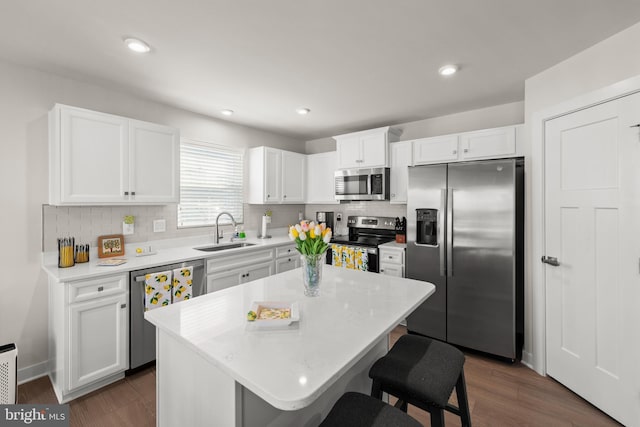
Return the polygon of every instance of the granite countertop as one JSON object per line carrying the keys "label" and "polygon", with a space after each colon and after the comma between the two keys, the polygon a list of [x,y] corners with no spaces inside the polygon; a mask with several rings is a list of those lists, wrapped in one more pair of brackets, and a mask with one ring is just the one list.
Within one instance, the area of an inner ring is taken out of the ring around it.
{"label": "granite countertop", "polygon": [[[402,320],[434,292],[434,286],[426,282],[338,268],[325,264],[320,297],[304,297],[300,268],[202,296],[197,298],[145,313],[145,318],[156,326],[196,352],[245,387],[275,407],[284,410],[300,409],[310,404],[326,390]],[[297,301],[300,309],[300,320],[277,330],[254,329],[255,324],[247,321],[246,315],[253,303],[260,301]]]}
{"label": "granite countertop", "polygon": [[[42,267],[49,277],[59,282],[87,279],[113,274],[127,272],[157,266],[198,259],[211,259],[245,253],[249,254],[255,251],[284,245],[288,243],[293,244],[285,231],[272,230],[273,237],[268,239],[250,238],[242,241],[248,243],[253,243],[254,246],[230,249],[214,252],[199,251],[193,248],[214,245],[211,236],[195,238],[176,239],[154,242],[153,249],[156,253],[152,255],[142,256],[136,256],[135,248],[138,246],[146,248],[147,244],[142,243],[126,244],[125,249],[125,256],[115,258],[127,259],[126,263],[116,266],[99,266],[98,262],[102,260],[93,253],[89,262],[75,265],[68,268],[58,268],[57,263],[57,253],[51,253],[43,254],[43,263]],[[221,244],[228,244],[229,240],[225,239]]]}

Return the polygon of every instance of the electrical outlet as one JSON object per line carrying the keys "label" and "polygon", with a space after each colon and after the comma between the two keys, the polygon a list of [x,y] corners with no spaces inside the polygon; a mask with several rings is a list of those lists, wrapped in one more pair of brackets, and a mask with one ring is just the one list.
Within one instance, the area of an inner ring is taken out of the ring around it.
{"label": "electrical outlet", "polygon": [[337,213],[336,216],[336,221],[342,221],[342,215],[341,213]]}
{"label": "electrical outlet", "polygon": [[153,220],[153,232],[165,232],[166,230],[166,220],[164,219]]}

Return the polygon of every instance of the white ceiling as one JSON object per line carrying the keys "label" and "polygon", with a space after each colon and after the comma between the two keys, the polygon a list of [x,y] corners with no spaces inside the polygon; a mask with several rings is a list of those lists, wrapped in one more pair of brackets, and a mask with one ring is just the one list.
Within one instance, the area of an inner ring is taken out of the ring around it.
{"label": "white ceiling", "polygon": [[[4,0],[0,2],[0,58],[87,81],[117,87],[147,98],[225,120],[290,135],[305,140],[374,127],[405,122],[522,100],[524,96],[524,80],[640,20],[640,1],[632,0],[323,0],[314,2],[302,0]],[[123,36],[138,36],[153,47],[152,54],[140,55],[125,50]],[[461,65],[459,74],[445,79],[437,75],[437,69],[448,62]],[[295,114],[298,106],[312,109],[308,117]],[[222,116],[219,111],[226,108],[237,111],[230,119]]]}

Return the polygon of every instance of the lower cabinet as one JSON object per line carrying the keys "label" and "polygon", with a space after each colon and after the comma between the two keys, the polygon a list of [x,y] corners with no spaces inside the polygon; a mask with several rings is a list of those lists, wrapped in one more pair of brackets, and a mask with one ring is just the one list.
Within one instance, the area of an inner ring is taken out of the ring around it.
{"label": "lower cabinet", "polygon": [[397,277],[405,277],[404,260],[404,256],[405,248],[397,244],[393,246],[389,246],[381,245],[379,248],[379,270],[381,274],[384,274]]}
{"label": "lower cabinet", "polygon": [[128,366],[128,295],[127,276],[122,274],[82,281],[64,282],[49,281],[49,373],[54,390],[59,401],[66,402],[122,378]]}
{"label": "lower cabinet", "polygon": [[300,257],[300,253],[296,249],[296,244],[288,244],[290,245],[283,246],[276,248],[276,273],[279,273],[291,270],[300,267],[301,263]]}
{"label": "lower cabinet", "polygon": [[272,275],[275,271],[274,258],[274,249],[268,249],[214,258],[207,261],[207,293],[213,292]]}

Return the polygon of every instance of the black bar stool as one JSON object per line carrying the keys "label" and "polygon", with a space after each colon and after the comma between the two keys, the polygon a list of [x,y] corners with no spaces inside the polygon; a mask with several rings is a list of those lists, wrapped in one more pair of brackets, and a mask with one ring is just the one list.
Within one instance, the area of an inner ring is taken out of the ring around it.
{"label": "black bar stool", "polygon": [[361,393],[347,392],[341,396],[325,419],[320,425],[320,427],[422,427],[418,421],[400,410],[379,400]]}
{"label": "black bar stool", "polygon": [[[383,392],[393,395],[399,399],[395,406],[406,412],[408,403],[430,412],[431,426],[444,426],[444,409],[461,417],[462,427],[471,427],[470,417],[463,369],[464,357],[463,353],[451,345],[417,335],[403,335],[385,356],[376,361],[368,374],[373,379],[372,396],[380,400]],[[448,404],[449,397],[455,387],[459,407]]]}

